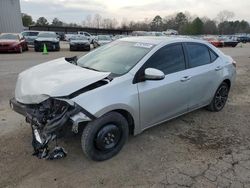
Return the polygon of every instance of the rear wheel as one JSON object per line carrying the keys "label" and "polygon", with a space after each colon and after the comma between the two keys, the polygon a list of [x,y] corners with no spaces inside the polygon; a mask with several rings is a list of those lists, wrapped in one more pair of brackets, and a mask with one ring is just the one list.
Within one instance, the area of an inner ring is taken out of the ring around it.
{"label": "rear wheel", "polygon": [[217,112],[221,110],[222,110],[226,103],[228,96],[229,91],[229,87],[227,83],[223,82],[219,87],[216,92],[212,101],[207,107],[208,110],[210,111]]}
{"label": "rear wheel", "polygon": [[126,119],[119,113],[115,112],[111,112],[89,123],[86,127],[83,132],[81,142],[82,140],[82,148],[87,157],[93,160],[97,161],[101,161],[109,159],[116,155],[120,151],[124,145],[128,137],[128,124]]}

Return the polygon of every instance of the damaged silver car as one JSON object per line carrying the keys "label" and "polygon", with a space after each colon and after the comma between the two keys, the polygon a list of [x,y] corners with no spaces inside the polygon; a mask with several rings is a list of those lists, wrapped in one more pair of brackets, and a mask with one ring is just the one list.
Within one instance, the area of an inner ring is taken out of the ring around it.
{"label": "damaged silver car", "polygon": [[[119,152],[125,143],[129,134],[137,135],[146,129],[165,121],[202,107],[206,107],[211,111],[218,111],[222,110],[227,100],[229,91],[234,81],[236,73],[235,63],[231,57],[225,55],[207,42],[188,38],[133,37],[120,39],[99,48],[82,57],[62,58],[35,66],[19,74],[15,91],[15,97],[10,100],[10,105],[13,110],[23,115],[31,126],[33,134],[33,141],[34,155],[40,158],[53,159],[61,158],[66,156],[66,151],[57,144],[57,139],[64,128],[78,134],[81,125],[83,128],[81,145],[86,156],[93,160],[100,161],[111,158]],[[50,142],[56,142],[56,147],[52,150]]]}

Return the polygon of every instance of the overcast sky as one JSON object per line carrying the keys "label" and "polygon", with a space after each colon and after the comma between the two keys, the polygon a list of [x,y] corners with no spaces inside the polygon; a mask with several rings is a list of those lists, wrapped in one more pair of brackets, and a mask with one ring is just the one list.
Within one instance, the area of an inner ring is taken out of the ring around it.
{"label": "overcast sky", "polygon": [[228,10],[234,12],[235,14],[234,20],[237,19],[250,21],[250,0],[176,0],[20,0],[21,4],[21,11],[24,13],[30,14],[35,21],[38,17],[45,16],[50,22],[55,16],[65,22],[70,22],[81,23],[89,14],[93,15],[99,13],[102,17],[115,18],[120,21],[124,18],[135,21],[142,20],[145,18],[153,18],[156,14],[164,17],[180,11],[187,11],[191,13],[191,15],[197,15],[201,17],[206,16],[212,19],[215,18],[218,13],[223,10]]}

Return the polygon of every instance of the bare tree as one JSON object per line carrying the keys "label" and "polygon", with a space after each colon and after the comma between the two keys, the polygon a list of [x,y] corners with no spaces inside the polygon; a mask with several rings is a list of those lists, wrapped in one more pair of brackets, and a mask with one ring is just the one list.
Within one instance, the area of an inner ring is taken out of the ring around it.
{"label": "bare tree", "polygon": [[110,28],[112,24],[112,20],[108,18],[104,18],[102,22],[102,27],[106,29]]}
{"label": "bare tree", "polygon": [[82,26],[85,27],[87,26],[86,21],[87,20],[83,20],[81,23]]}
{"label": "bare tree", "polygon": [[228,20],[233,18],[235,16],[234,12],[226,10],[224,10],[220,12],[217,14],[217,19],[220,23],[225,21],[229,21]]}
{"label": "bare tree", "polygon": [[121,22],[121,28],[123,29],[127,29],[128,27],[128,22],[127,18],[123,18]]}
{"label": "bare tree", "polygon": [[92,27],[92,16],[91,15],[87,15],[86,20],[86,26],[88,27]]}
{"label": "bare tree", "polygon": [[118,23],[118,22],[114,17],[111,22],[111,27],[109,28],[113,28],[112,29],[117,27]]}
{"label": "bare tree", "polygon": [[97,14],[95,14],[93,22],[94,23],[94,27],[98,28],[99,30],[101,23],[102,19],[101,15]]}

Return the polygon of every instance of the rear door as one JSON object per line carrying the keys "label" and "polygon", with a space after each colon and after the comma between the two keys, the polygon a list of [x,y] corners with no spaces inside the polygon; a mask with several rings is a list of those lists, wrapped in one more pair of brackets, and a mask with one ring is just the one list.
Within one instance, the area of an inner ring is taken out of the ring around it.
{"label": "rear door", "polygon": [[187,111],[188,98],[187,91],[187,87],[186,82],[183,82],[183,77],[185,70],[186,66],[184,53],[183,51],[183,47],[181,43],[169,45],[163,47],[153,54],[143,66],[140,71],[144,72],[145,68],[155,68],[160,70],[164,72],[166,76],[163,80],[159,80],[155,81],[148,80],[141,82],[137,83],[139,95],[141,127],[144,129],[153,125],[161,122],[167,119],[178,115],[183,113]]}
{"label": "rear door", "polygon": [[213,97],[214,93],[219,85],[221,81],[222,67],[220,64],[220,59],[218,55],[211,49],[207,45],[199,43],[185,43],[185,50],[187,54],[188,60],[188,68],[186,73],[190,78],[188,82],[189,98],[189,102],[188,106],[189,110],[195,109],[210,103]]}

